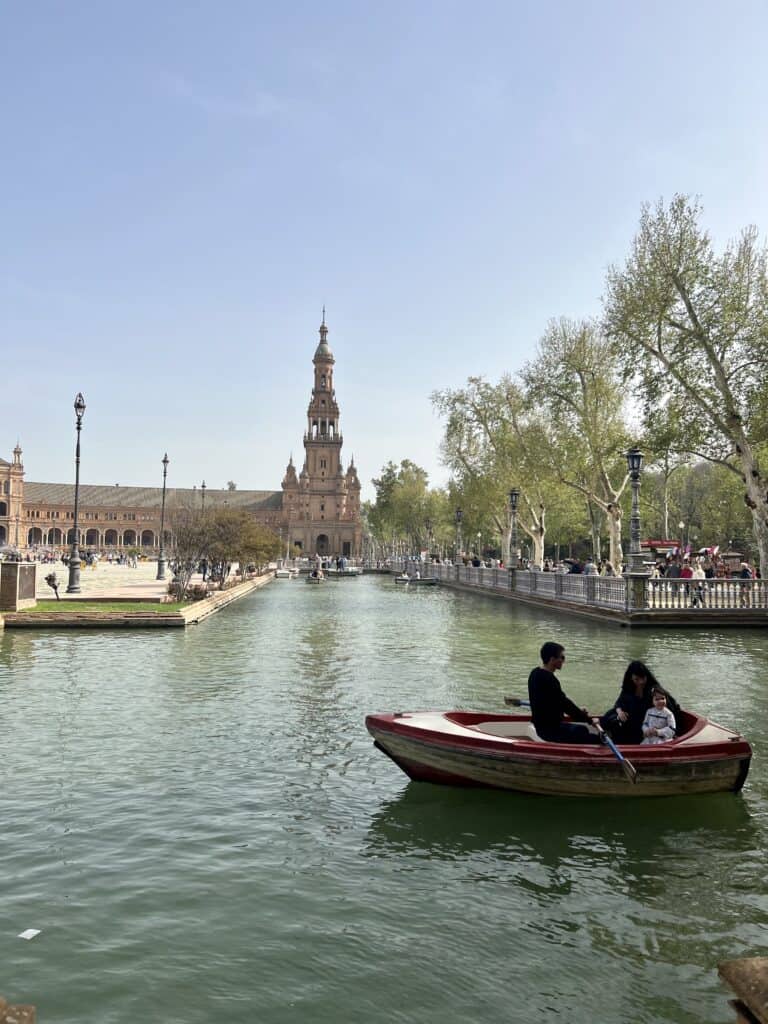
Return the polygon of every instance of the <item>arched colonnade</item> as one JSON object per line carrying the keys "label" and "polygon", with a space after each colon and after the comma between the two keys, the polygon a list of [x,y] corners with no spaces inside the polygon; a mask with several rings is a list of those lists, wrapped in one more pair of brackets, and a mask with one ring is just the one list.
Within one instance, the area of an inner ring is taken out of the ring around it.
{"label": "arched colonnade", "polygon": [[[103,530],[94,528],[78,529],[78,546],[95,549],[140,547],[145,548],[154,548],[159,546],[159,534],[150,529],[141,530],[129,529],[120,530],[112,529]],[[73,544],[75,534],[74,527],[65,532],[60,528],[41,529],[39,526],[28,529],[27,546],[44,545],[57,546]],[[166,543],[170,537],[166,530]]]}

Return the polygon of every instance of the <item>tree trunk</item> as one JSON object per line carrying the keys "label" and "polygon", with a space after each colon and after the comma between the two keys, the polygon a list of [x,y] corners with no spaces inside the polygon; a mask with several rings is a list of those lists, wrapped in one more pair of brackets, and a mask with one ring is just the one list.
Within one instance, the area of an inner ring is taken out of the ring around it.
{"label": "tree trunk", "polygon": [[609,559],[616,572],[619,572],[623,561],[622,540],[621,536],[622,518],[622,513],[620,505],[616,502],[610,506],[607,519],[609,534]]}
{"label": "tree trunk", "polygon": [[750,445],[744,439],[741,444],[737,444],[737,450],[744,470],[745,490],[744,500],[752,515],[753,530],[757,547],[760,572],[763,579],[768,568],[768,494],[766,489],[767,483],[761,476]]}
{"label": "tree trunk", "polygon": [[601,544],[598,519],[595,509],[591,501],[587,500],[587,509],[590,522],[590,529],[593,557],[595,562],[599,562],[601,558]]}
{"label": "tree trunk", "polygon": [[509,566],[512,564],[511,539],[512,533],[511,524],[501,531],[502,543],[502,558],[504,565]]}
{"label": "tree trunk", "polygon": [[534,547],[533,558],[533,563],[543,568],[544,554],[544,531],[537,531],[532,537]]}
{"label": "tree trunk", "polygon": [[669,517],[670,513],[669,504],[669,477],[665,472],[664,477],[662,507],[663,521],[662,525],[663,533],[663,539],[669,539]]}
{"label": "tree trunk", "polygon": [[526,526],[521,524],[524,531],[532,541],[533,547],[533,551],[531,562],[536,565],[542,567],[544,559],[544,547],[546,531],[546,510],[544,505],[540,505],[538,515],[532,512],[531,516],[532,520],[531,526]]}

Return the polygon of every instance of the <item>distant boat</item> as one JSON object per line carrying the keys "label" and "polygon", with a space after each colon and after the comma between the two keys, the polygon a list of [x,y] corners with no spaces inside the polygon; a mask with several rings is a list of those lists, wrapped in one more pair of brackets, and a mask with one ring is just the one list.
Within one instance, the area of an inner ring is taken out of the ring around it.
{"label": "distant boat", "polygon": [[310,573],[306,578],[306,583],[311,584],[320,584],[326,582],[326,579],[322,572],[316,574]]}
{"label": "distant boat", "polygon": [[358,567],[346,567],[342,569],[330,568],[324,571],[328,579],[355,579],[362,575],[362,570]]}
{"label": "distant boat", "polygon": [[394,580],[395,584],[425,586],[435,586],[438,582],[438,578],[434,577],[412,577],[396,576]]}
{"label": "distant boat", "polygon": [[275,572],[275,578],[292,578],[298,574],[297,570],[292,569],[287,567],[280,567]]}

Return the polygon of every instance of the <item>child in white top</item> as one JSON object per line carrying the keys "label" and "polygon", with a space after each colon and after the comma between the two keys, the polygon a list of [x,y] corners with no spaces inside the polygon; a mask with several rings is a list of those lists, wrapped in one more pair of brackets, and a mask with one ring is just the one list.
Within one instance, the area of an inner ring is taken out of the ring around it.
{"label": "child in white top", "polygon": [[653,694],[653,705],[646,713],[642,726],[643,739],[641,744],[652,745],[663,743],[675,737],[676,723],[674,715],[666,706],[666,696],[663,692],[656,690]]}

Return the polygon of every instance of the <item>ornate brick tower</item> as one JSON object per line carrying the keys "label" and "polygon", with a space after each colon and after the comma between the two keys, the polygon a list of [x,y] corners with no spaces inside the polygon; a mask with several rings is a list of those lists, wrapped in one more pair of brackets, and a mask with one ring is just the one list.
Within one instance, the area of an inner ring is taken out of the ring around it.
{"label": "ornate brick tower", "polygon": [[18,442],[13,451],[13,463],[8,463],[0,458],[0,545],[8,544],[20,547],[26,545],[23,503],[24,497],[24,469],[21,457],[22,450]]}
{"label": "ornate brick tower", "polygon": [[288,528],[294,544],[299,545],[306,555],[359,556],[361,544],[360,503],[360,484],[353,459],[345,474],[342,467],[341,454],[343,439],[339,424],[339,410],[333,384],[333,369],[335,360],[327,341],[328,331],[323,310],[323,320],[319,330],[320,340],[313,357],[314,382],[307,414],[307,429],[304,435],[305,461],[298,479],[291,458],[283,480],[282,521]]}

